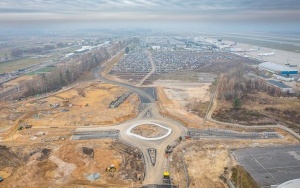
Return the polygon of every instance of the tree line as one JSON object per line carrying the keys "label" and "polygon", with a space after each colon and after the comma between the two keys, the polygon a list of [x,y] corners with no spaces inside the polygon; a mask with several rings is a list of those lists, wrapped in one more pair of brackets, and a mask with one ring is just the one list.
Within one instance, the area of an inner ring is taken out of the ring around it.
{"label": "tree line", "polygon": [[68,60],[61,65],[59,65],[53,70],[51,72],[38,75],[31,80],[26,81],[25,86],[26,84],[26,89],[23,95],[25,97],[48,92],[59,89],[74,82],[84,73],[90,71],[97,66],[102,62],[109,59],[111,57],[116,54],[127,45],[131,41],[127,40],[126,41],[120,42],[115,43],[108,47],[104,48],[96,49],[88,53],[82,54],[81,56]]}
{"label": "tree line", "polygon": [[56,48],[60,48],[65,46],[66,45],[60,42],[55,45],[53,44],[47,44],[43,46],[39,47],[32,47],[25,49],[17,48],[13,48],[10,52],[10,57],[12,58],[16,58],[20,57],[24,54],[42,54],[48,52],[48,51]]}
{"label": "tree line", "polygon": [[219,85],[218,89],[219,99],[224,100],[224,99],[228,101],[238,98],[239,99],[241,99],[244,94],[249,93],[253,93],[259,91],[266,92],[271,95],[274,96],[278,96],[287,95],[280,90],[280,89],[269,84],[264,80],[259,78],[254,74],[245,74],[245,72],[243,66],[240,66],[235,69],[230,71],[229,73],[225,75],[221,75],[220,79],[219,80]]}

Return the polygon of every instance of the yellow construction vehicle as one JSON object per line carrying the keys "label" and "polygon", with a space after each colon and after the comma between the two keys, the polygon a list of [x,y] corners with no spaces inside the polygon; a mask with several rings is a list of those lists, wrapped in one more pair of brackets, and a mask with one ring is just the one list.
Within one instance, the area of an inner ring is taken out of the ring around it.
{"label": "yellow construction vehicle", "polygon": [[171,184],[170,180],[170,176],[168,171],[165,171],[163,174],[163,183],[165,184],[169,184],[167,185]]}
{"label": "yellow construction vehicle", "polygon": [[114,165],[110,165],[112,166],[106,168],[106,171],[109,172],[115,172],[116,171],[116,167],[115,169]]}

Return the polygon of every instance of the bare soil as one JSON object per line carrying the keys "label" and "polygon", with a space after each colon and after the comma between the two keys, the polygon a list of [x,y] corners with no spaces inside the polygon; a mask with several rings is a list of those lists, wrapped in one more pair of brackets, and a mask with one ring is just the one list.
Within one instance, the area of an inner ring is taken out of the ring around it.
{"label": "bare soil", "polygon": [[[0,174],[4,179],[0,186],[6,188],[29,186],[27,187],[49,187],[54,186],[59,187],[78,186],[82,185],[90,187],[127,187],[131,178],[134,182],[135,186],[139,185],[143,179],[144,175],[144,165],[142,156],[140,151],[136,149],[118,142],[107,141],[79,142],[66,141],[62,144],[40,144],[32,146],[15,146],[11,147],[1,146],[0,154]],[[87,176],[95,172],[100,174],[100,179],[93,181],[87,180]],[[106,168],[113,165],[117,170],[114,172],[107,172]]]}
{"label": "bare soil", "polygon": [[151,124],[143,124],[145,125],[140,125],[132,129],[132,133],[148,138],[154,138],[162,136],[166,134],[168,130],[158,126]]}
{"label": "bare soil", "polygon": [[[233,179],[234,175],[234,171],[236,167],[236,163],[234,159],[230,154],[232,149],[251,147],[264,147],[268,146],[281,145],[289,143],[299,143],[299,141],[294,138],[287,136],[287,139],[259,140],[254,141],[250,140],[219,140],[203,139],[199,141],[191,140],[186,140],[181,144],[175,148],[173,152],[169,157],[170,164],[169,165],[171,178],[173,179],[173,185],[176,185],[180,187],[186,187],[187,181],[185,171],[188,173],[189,187],[194,188],[209,188],[213,187],[220,188],[225,188],[229,186],[224,182],[224,178]],[[239,171],[241,172],[245,187],[248,185],[256,185],[245,171]],[[285,133],[280,133],[285,135]]]}
{"label": "bare soil", "polygon": [[136,116],[137,114],[137,107],[139,103],[139,99],[137,95],[132,95],[117,108],[109,108],[109,104],[119,96],[128,91],[118,86],[96,82],[92,82],[85,84],[81,84],[72,89],[41,99],[35,100],[28,102],[24,101],[11,103],[0,108],[1,113],[0,118],[2,127],[8,127],[19,120],[19,125],[20,123],[31,125],[36,128],[39,127],[59,127],[66,126],[70,127],[74,126],[95,125],[99,125],[104,126],[119,123]]}
{"label": "bare soil", "polygon": [[159,102],[160,112],[163,115],[167,116],[176,120],[188,127],[194,127],[199,128],[203,121],[203,117],[205,116],[208,106],[210,99],[210,89],[211,83],[186,83],[181,81],[165,80],[159,80],[153,83],[158,86],[157,89],[157,94]]}

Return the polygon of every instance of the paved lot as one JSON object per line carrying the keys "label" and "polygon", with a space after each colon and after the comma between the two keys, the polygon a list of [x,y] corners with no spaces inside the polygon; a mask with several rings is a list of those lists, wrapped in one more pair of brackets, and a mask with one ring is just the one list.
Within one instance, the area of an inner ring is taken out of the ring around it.
{"label": "paved lot", "polygon": [[110,138],[114,139],[118,139],[119,135],[119,131],[117,130],[113,130],[109,131],[100,131],[88,132],[90,131],[84,132],[74,132],[72,138],[72,140],[82,140],[99,139]]}
{"label": "paved lot", "polygon": [[[156,88],[154,87],[141,87],[140,89],[147,93],[148,94],[155,100],[157,100],[156,93]],[[142,103],[146,103],[149,101],[145,100],[147,101],[143,101],[146,99],[144,99],[145,97],[142,98],[141,96]]]}
{"label": "paved lot", "polygon": [[208,130],[192,129],[193,128],[189,129],[188,134],[190,137],[195,139],[200,138],[206,138],[225,139],[274,139],[279,138],[277,139],[284,138],[276,132],[241,132],[229,130],[217,129],[206,129]]}
{"label": "paved lot", "polygon": [[246,169],[256,182],[257,182],[263,187],[270,187],[270,185],[275,185],[280,184],[289,180],[300,178],[300,145],[295,145],[293,146],[272,147],[264,148],[256,148],[240,149],[233,152],[233,154],[239,163]]}

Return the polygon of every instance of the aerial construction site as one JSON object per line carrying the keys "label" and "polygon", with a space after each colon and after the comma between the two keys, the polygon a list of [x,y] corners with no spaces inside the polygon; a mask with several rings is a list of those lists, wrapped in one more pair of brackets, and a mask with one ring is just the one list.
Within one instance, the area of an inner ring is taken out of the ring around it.
{"label": "aerial construction site", "polygon": [[[251,58],[218,48],[216,42],[210,43],[206,38],[201,41],[193,42],[171,34],[169,36],[157,34],[145,37],[123,38],[117,41],[86,50],[75,56],[63,58],[45,73],[15,75],[9,78],[3,77],[0,94],[0,187],[10,188],[15,187],[139,187],[147,188],[158,187],[222,188],[233,187],[253,188],[277,186],[287,181],[300,178],[300,149],[299,145],[300,133],[300,106],[298,88],[289,82],[290,88],[294,87],[293,92],[281,89],[270,82],[270,72],[258,69],[259,59]],[[187,44],[194,45],[194,49],[179,47]]]}

